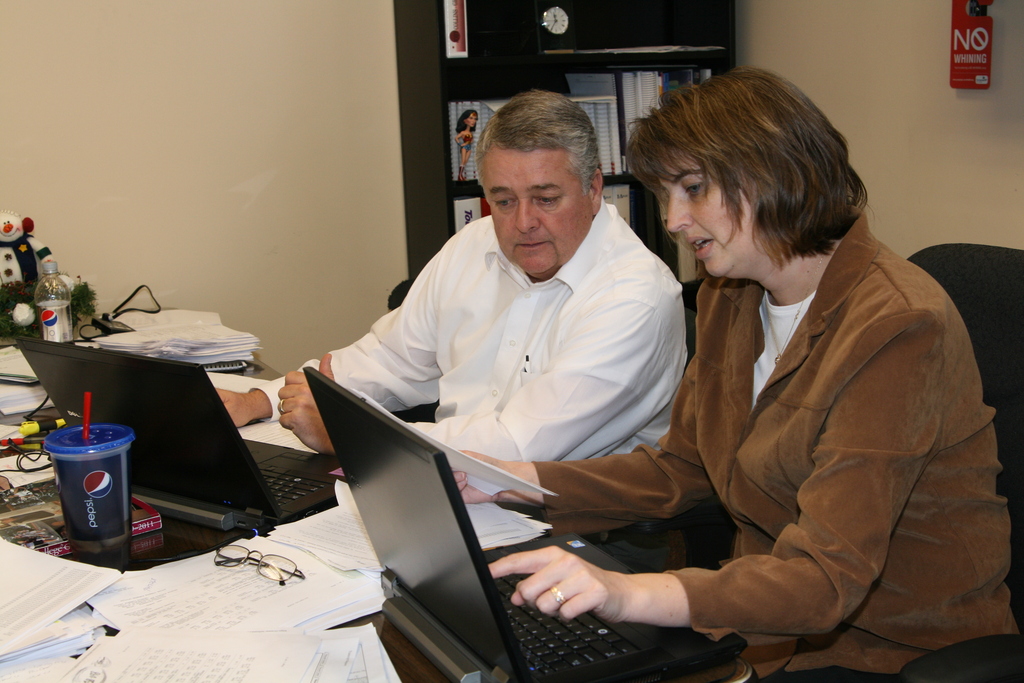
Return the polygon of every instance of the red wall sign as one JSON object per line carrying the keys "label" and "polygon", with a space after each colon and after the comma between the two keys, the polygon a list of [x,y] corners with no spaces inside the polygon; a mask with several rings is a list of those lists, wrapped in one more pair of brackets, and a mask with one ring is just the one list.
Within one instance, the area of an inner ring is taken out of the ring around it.
{"label": "red wall sign", "polygon": [[952,0],[951,56],[950,63],[950,86],[954,88],[987,89],[990,85],[993,19],[985,14],[987,8],[994,0]]}

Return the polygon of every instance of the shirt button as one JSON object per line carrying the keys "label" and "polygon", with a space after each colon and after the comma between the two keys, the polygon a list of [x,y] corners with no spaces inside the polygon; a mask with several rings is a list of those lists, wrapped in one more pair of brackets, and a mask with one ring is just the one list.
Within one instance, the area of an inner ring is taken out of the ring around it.
{"label": "shirt button", "polygon": [[528,292],[524,294],[524,298],[528,299],[532,296],[530,292]]}
{"label": "shirt button", "polygon": [[515,340],[511,340],[510,339],[509,344],[511,347],[515,347],[516,346],[516,342]]}
{"label": "shirt button", "polygon": [[496,390],[492,390],[492,396],[496,396],[495,397],[498,395],[498,391]]}

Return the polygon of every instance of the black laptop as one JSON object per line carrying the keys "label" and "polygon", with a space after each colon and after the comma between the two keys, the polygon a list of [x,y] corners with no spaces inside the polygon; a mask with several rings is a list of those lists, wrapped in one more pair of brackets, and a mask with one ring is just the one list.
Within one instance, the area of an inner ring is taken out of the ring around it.
{"label": "black laptop", "polygon": [[167,516],[221,529],[252,528],[289,521],[336,504],[334,489],[336,458],[242,439],[205,371],[201,365],[33,339],[18,339],[19,347],[63,418],[70,424],[81,424],[84,391],[92,394],[92,421],[125,424],[135,431],[136,439],[132,447],[132,491]]}
{"label": "black laptop", "polygon": [[504,593],[512,587],[489,577],[488,562],[504,553],[555,544],[605,569],[630,573],[624,565],[577,536],[546,538],[499,550],[482,551],[444,453],[412,428],[388,418],[357,396],[313,369],[304,370],[371,541],[384,568],[386,599],[384,611],[388,618],[452,680],[565,682],[639,680],[656,681],[734,660],[746,643],[734,634],[716,642],[688,628],[660,628],[635,624],[603,624],[589,614],[569,623],[513,607]]}

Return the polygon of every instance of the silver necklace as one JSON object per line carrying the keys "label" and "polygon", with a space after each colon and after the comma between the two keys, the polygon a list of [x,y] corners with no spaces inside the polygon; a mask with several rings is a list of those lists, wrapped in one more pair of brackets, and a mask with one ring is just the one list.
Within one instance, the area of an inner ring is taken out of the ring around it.
{"label": "silver necklace", "polygon": [[804,304],[814,291],[814,284],[813,280],[821,266],[823,258],[823,254],[818,258],[818,262],[812,277],[812,282],[811,289],[801,301],[796,313],[793,318],[789,331],[785,339],[785,345],[780,345],[776,332],[772,315],[769,309],[766,307],[770,333],[775,344],[777,353],[773,362],[777,365],[781,358],[783,351],[790,341],[800,318]]}

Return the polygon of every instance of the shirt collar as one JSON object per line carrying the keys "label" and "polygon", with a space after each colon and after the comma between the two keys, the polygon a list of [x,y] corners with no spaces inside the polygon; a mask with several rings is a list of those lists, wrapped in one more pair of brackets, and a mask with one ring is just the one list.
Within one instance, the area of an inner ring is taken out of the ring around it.
{"label": "shirt collar", "polygon": [[577,289],[585,278],[597,265],[605,249],[605,239],[611,220],[611,215],[606,204],[602,201],[598,212],[595,216],[588,233],[571,259],[561,267],[553,277],[545,282],[533,283],[522,269],[508,260],[500,248],[495,237],[492,248],[485,253],[485,264],[488,270],[497,262],[501,267],[516,283],[525,288],[544,286],[555,281],[563,283],[573,290]]}

